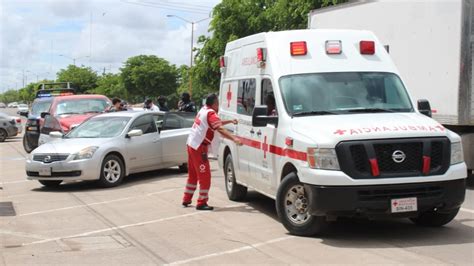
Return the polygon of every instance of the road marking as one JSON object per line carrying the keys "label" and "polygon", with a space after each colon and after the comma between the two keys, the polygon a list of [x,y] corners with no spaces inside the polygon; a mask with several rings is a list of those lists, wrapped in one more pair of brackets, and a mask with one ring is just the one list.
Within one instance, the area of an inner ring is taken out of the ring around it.
{"label": "road marking", "polygon": [[20,237],[32,238],[36,239],[40,239],[42,240],[47,239],[47,237],[39,235],[26,233],[22,232],[17,232],[4,230],[0,229],[0,234],[10,235]]}
{"label": "road marking", "polygon": [[0,161],[12,161],[21,160],[25,160],[25,158],[23,157],[0,157]]}
{"label": "road marking", "polygon": [[184,260],[176,261],[169,264],[167,265],[177,265],[184,264],[210,258],[219,256],[224,255],[236,253],[243,251],[254,249],[256,249],[262,246],[278,242],[284,241],[289,239],[296,238],[293,236],[286,236],[284,237],[278,238],[270,240],[263,242],[252,244],[238,248],[230,250],[214,253],[209,254],[192,258]]}
{"label": "road marking", "polygon": [[465,212],[469,213],[474,214],[474,210],[469,209],[465,208],[461,208],[460,210],[464,212]]}
{"label": "road marking", "polygon": [[19,183],[28,182],[31,180],[19,180],[15,181],[12,181],[0,182],[2,184],[12,184]]}
{"label": "road marking", "polygon": [[[201,211],[199,212],[195,212],[174,216],[163,218],[136,223],[132,224],[128,224],[119,226],[115,226],[97,230],[87,232],[73,235],[58,237],[41,240],[28,243],[22,243],[21,246],[27,246],[52,242],[64,239],[71,238],[82,237],[115,230],[146,225],[151,224],[182,218],[192,216],[213,213],[211,212]],[[245,206],[241,204],[239,205],[230,205],[218,209],[226,209]]]}
{"label": "road marking", "polygon": [[165,193],[178,190],[182,188],[172,188],[174,189],[169,189],[160,191],[138,196],[128,197],[121,198],[107,201],[97,202],[94,203],[77,205],[66,207],[54,209],[39,211],[27,213],[16,215],[19,216],[27,216],[40,214],[67,210],[86,207],[91,206],[99,205],[103,204],[107,204],[115,202],[123,201],[142,197],[146,197]]}

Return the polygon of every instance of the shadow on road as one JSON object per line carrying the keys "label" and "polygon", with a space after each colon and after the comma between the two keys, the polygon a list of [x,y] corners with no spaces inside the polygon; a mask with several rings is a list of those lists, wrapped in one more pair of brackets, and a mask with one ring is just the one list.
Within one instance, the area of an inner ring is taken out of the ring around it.
{"label": "shadow on road", "polygon": [[186,178],[187,174],[180,172],[178,168],[168,168],[159,170],[130,175],[124,179],[122,184],[116,187],[109,188],[105,188],[101,187],[96,181],[81,181],[61,184],[59,187],[50,188],[42,186],[38,183],[39,187],[32,189],[32,191],[39,192],[52,192],[57,193],[90,191],[106,189],[109,190],[118,190],[127,188],[133,186],[153,182],[153,181],[180,178]]}
{"label": "shadow on road", "polygon": [[[322,239],[323,244],[335,247],[344,248],[393,248],[394,245],[405,248],[408,247],[431,246],[474,243],[474,231],[471,227],[464,224],[465,223],[474,221],[474,219],[463,219],[455,220],[443,227],[433,227],[435,228],[417,226],[407,219],[370,220],[361,218],[340,218],[335,222],[331,222],[326,231],[323,235],[316,237]],[[255,211],[262,213],[272,218],[279,223],[275,207],[275,201],[255,192],[250,192],[245,200],[246,206],[217,210],[218,211],[227,212],[229,211],[255,213]]]}

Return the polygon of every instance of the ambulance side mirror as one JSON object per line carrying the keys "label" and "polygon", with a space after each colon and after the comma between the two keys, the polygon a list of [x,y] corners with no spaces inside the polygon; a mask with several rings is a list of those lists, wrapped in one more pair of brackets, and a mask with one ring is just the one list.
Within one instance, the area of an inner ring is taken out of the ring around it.
{"label": "ambulance side mirror", "polygon": [[429,117],[432,117],[432,112],[429,101],[425,99],[419,99],[417,103],[418,105],[418,109],[420,113],[425,115]]}
{"label": "ambulance side mirror", "polygon": [[262,105],[264,106],[255,106],[252,116],[252,126],[255,127],[264,127],[268,125],[266,124],[274,124],[276,127],[278,123],[278,117],[276,116],[267,116],[268,111],[266,105]]}

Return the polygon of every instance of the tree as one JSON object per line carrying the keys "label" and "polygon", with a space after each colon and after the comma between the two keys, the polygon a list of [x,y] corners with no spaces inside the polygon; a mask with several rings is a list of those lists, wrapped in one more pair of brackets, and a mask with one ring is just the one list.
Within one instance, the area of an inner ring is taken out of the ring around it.
{"label": "tree", "polygon": [[97,86],[95,89],[89,90],[89,92],[99,94],[105,95],[110,98],[116,97],[128,100],[128,93],[124,86],[122,78],[120,74],[107,73],[99,77],[97,82]]}
{"label": "tree", "polygon": [[0,94],[0,102],[8,103],[18,101],[20,100],[19,93],[17,90],[14,90],[12,89]]}
{"label": "tree", "polygon": [[84,66],[78,67],[74,65],[70,65],[65,69],[61,69],[57,74],[57,82],[71,82],[71,86],[75,89],[77,93],[83,93],[90,90],[94,89],[97,85],[98,77],[97,73],[93,71],[90,67],[86,67]]}
{"label": "tree", "polygon": [[197,51],[195,62],[197,63],[192,70],[193,84],[193,96],[203,95],[207,92],[218,90],[220,74],[219,67],[219,57],[224,54],[226,43],[250,35],[261,32],[297,29],[303,29],[307,27],[307,23],[308,15],[311,10],[330,5],[346,2],[348,0],[247,0],[243,1],[239,0],[224,0],[213,9],[213,16],[209,29],[212,33],[212,37],[199,37],[198,41],[203,47]]}
{"label": "tree", "polygon": [[178,71],[174,65],[170,65],[168,61],[153,55],[139,55],[128,59],[125,63],[125,66],[121,70],[121,75],[125,88],[128,93],[130,98],[136,101],[140,101],[147,97],[156,97],[160,95],[168,96],[176,92],[178,85],[177,81],[178,77]]}

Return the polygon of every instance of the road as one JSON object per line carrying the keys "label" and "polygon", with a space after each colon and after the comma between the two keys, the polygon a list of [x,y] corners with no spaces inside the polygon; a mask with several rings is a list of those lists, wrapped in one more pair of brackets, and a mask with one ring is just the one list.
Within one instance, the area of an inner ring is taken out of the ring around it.
{"label": "road", "polygon": [[0,202],[12,202],[16,216],[0,216],[0,265],[31,264],[158,265],[165,264],[372,264],[407,264],[474,265],[474,189],[468,188],[465,205],[454,221],[442,228],[424,228],[415,226],[407,220],[371,221],[360,219],[342,219],[332,224],[323,236],[307,238],[290,236],[277,219],[273,201],[256,193],[250,193],[246,202],[229,202],[225,192],[222,172],[213,161],[213,183],[209,203],[217,208],[212,212],[200,212],[192,208],[182,208],[180,204],[186,175],[179,173],[177,168],[129,176],[121,187],[106,189],[98,188],[94,182],[67,183],[56,189],[44,189],[38,182],[26,180],[24,170],[25,153],[22,148],[21,136],[0,144]]}

